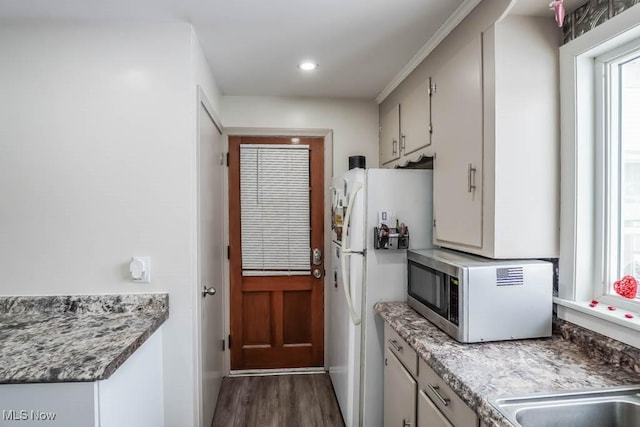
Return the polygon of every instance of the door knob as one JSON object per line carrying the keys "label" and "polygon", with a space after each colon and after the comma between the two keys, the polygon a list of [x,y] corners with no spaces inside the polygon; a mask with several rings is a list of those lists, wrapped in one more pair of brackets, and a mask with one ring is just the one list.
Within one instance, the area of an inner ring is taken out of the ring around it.
{"label": "door knob", "polygon": [[322,262],[322,253],[320,249],[318,248],[314,248],[312,251],[312,261],[313,265],[320,265]]}
{"label": "door knob", "polygon": [[204,297],[208,296],[212,296],[216,294],[216,289],[213,287],[209,287],[208,289],[206,285],[204,286],[203,287],[202,296]]}
{"label": "door knob", "polygon": [[317,268],[312,271],[313,278],[314,276],[316,279],[320,279],[322,276],[322,272]]}

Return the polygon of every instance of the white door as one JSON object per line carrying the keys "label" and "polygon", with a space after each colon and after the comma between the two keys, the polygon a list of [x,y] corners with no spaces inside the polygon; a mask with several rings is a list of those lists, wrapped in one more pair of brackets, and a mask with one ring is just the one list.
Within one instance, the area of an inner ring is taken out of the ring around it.
{"label": "white door", "polygon": [[406,155],[418,150],[431,144],[430,132],[429,129],[431,119],[430,117],[429,94],[429,78],[425,81],[410,94],[402,100],[400,113],[401,135],[400,145],[402,150],[402,155]]}
{"label": "white door", "polygon": [[397,159],[400,157],[400,106],[398,103],[393,109],[380,118],[380,163],[384,164]]}
{"label": "white door", "polygon": [[[221,133],[204,105],[200,102],[198,116],[199,125],[198,196],[199,201],[198,232],[198,253],[200,329],[201,367],[199,371],[201,384],[201,426],[207,427],[211,425],[223,374],[223,265],[224,260],[223,238],[223,150]],[[209,294],[204,293],[204,287],[209,289]]]}
{"label": "white door", "polygon": [[416,415],[416,397],[417,383],[411,376],[392,352],[387,348],[385,349],[384,384],[384,427],[395,427],[414,426]]}
{"label": "white door", "polygon": [[436,148],[436,157],[434,161],[434,217],[436,221],[434,231],[434,243],[446,246],[448,242],[478,248],[482,247],[482,201],[483,131],[482,38],[478,36],[460,50],[434,75],[432,82],[437,87],[432,99],[433,144]]}

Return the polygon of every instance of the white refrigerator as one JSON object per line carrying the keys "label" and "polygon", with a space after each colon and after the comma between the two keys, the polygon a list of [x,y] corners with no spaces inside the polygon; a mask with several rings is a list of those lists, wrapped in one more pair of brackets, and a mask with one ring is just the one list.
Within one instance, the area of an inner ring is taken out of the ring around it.
{"label": "white refrigerator", "polygon": [[374,229],[384,220],[392,230],[403,223],[409,236],[409,248],[432,248],[432,170],[362,169],[357,168],[332,179],[332,279],[328,284],[327,301],[328,325],[327,344],[328,368],[343,417],[347,427],[374,427],[383,425],[383,320],[374,313],[373,305],[377,302],[407,300],[407,262],[405,249],[375,249]]}

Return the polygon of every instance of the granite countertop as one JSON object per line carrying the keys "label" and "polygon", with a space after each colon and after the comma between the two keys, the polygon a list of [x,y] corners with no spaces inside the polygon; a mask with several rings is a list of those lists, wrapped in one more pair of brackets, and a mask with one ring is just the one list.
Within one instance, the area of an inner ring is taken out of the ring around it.
{"label": "granite countertop", "polygon": [[640,384],[640,351],[626,345],[559,320],[554,324],[554,335],[550,338],[470,344],[458,343],[414,311],[405,303],[377,303],[374,308],[380,315],[417,353],[478,415],[481,421],[488,426],[513,426],[489,403],[489,399],[542,392],[579,390],[635,384]]}
{"label": "granite countertop", "polygon": [[107,379],[169,317],[168,294],[124,294],[118,295],[63,296],[34,296],[0,297],[0,384],[63,382],[92,381]]}

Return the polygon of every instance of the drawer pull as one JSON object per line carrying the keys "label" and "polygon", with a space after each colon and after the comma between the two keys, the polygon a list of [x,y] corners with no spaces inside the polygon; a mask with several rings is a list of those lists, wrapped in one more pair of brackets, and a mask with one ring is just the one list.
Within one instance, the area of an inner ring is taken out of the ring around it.
{"label": "drawer pull", "polygon": [[429,384],[428,383],[428,388],[432,391],[444,406],[448,406],[450,401],[450,399],[442,396],[439,391],[439,386],[433,386]]}
{"label": "drawer pull", "polygon": [[389,339],[388,341],[395,350],[399,352],[402,351],[402,346],[400,346],[396,340]]}

